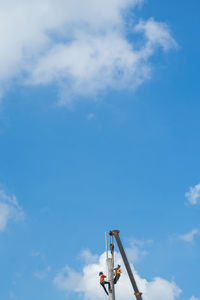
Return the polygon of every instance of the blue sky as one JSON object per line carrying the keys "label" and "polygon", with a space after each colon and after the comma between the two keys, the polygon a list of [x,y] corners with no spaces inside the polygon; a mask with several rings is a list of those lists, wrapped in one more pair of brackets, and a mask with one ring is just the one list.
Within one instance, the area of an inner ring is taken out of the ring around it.
{"label": "blue sky", "polygon": [[[93,290],[82,288],[78,292],[70,276],[75,272],[83,277],[84,267],[90,267],[104,251],[104,232],[115,228],[120,229],[123,242],[133,255],[131,259],[140,277],[152,282],[156,276],[166,280],[173,292],[171,296],[166,295],[164,300],[198,300],[200,296],[198,280],[200,273],[199,269],[200,225],[199,219],[200,205],[200,162],[199,157],[200,147],[199,88],[198,83],[200,43],[198,37],[200,4],[197,0],[160,2],[155,0],[142,1],[120,0],[101,3],[86,1],[84,6],[78,1],[59,0],[57,5],[50,0],[44,0],[44,7],[36,0],[35,4],[22,1],[16,7],[10,1],[5,5],[1,4],[1,16],[0,86],[1,93],[0,116],[0,252],[1,262],[0,278],[1,284],[0,295],[1,299],[33,300],[38,299],[94,299]],[[58,277],[65,266],[69,267],[63,277]],[[172,287],[173,284],[182,291],[178,296]],[[152,300],[147,287],[145,300]],[[86,260],[85,249],[91,254],[90,260]],[[155,292],[154,300],[160,299],[159,293]],[[104,293],[99,290],[103,300]],[[156,291],[160,283],[156,282]],[[89,281],[86,273],[84,279]]]}

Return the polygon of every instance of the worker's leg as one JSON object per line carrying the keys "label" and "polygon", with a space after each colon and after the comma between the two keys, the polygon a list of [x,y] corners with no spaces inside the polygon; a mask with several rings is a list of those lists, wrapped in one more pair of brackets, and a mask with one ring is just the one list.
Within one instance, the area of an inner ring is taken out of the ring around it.
{"label": "worker's leg", "polygon": [[106,281],[104,281],[104,284],[108,284],[109,291],[111,292],[111,287],[110,282]]}
{"label": "worker's leg", "polygon": [[114,284],[116,284],[120,277],[120,274],[116,274],[115,278],[114,279]]}
{"label": "worker's leg", "polygon": [[108,293],[104,285],[105,283],[106,282],[102,282],[101,284],[106,294],[108,295]]}

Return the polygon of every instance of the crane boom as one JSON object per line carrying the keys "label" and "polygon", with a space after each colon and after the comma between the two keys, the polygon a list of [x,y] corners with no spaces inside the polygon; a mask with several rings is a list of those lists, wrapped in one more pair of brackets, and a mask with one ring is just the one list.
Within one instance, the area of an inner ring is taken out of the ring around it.
{"label": "crane boom", "polygon": [[115,237],[117,244],[123,260],[130,280],[133,288],[134,290],[135,296],[137,300],[142,300],[142,293],[140,293],[134,277],[129,263],[125,252],[120,238],[119,235],[120,230],[112,230],[114,231],[110,231],[110,235]]}

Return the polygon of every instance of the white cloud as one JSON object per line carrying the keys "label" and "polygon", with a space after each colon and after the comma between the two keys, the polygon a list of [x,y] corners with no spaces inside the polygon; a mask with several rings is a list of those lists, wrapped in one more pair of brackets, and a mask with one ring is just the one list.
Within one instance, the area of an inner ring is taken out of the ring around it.
{"label": "white cloud", "polygon": [[80,273],[76,272],[70,268],[71,267],[66,266],[58,273],[54,279],[54,282],[57,287],[62,290],[66,290],[78,292],[83,292],[81,291],[85,288],[82,286],[83,282],[82,276]]}
{"label": "white cloud", "polygon": [[86,263],[96,263],[98,260],[98,255],[93,255],[89,249],[87,249],[83,250],[80,254],[80,256],[84,261]]}
{"label": "white cloud", "polygon": [[[134,88],[150,77],[151,72],[150,59],[159,46],[165,51],[175,47],[176,43],[170,34],[169,28],[163,23],[156,22],[153,18],[137,23],[133,19],[132,36],[131,41],[127,37],[127,13],[137,5],[141,4],[144,0],[84,0],[46,0],[40,1],[20,0],[16,2],[8,0],[0,3],[0,37],[1,41],[0,54],[0,87],[2,91],[13,80],[21,83],[32,84],[45,84],[56,83],[60,89],[61,104],[68,102],[77,96],[95,96],[100,92],[107,89],[113,89]],[[143,44],[140,49],[135,48],[134,34],[139,34]]]}
{"label": "white cloud", "polygon": [[193,296],[189,299],[192,300],[200,300],[200,299]]}
{"label": "white cloud", "polygon": [[137,32],[143,32],[147,41],[145,52],[146,51],[151,53],[156,45],[161,45],[164,51],[168,51],[171,47],[177,47],[177,44],[170,34],[170,31],[168,27],[165,23],[157,22],[152,18],[148,19],[150,20],[145,21],[141,21],[136,25],[135,30]]}
{"label": "white cloud", "polygon": [[19,205],[15,196],[10,196],[6,194],[3,190],[0,190],[0,230],[1,232],[5,230],[10,219],[17,221],[16,220],[21,220],[24,216],[24,213],[22,209]]}
{"label": "white cloud", "polygon": [[194,187],[190,187],[189,190],[189,192],[185,193],[186,198],[188,199],[189,203],[193,205],[198,204],[198,203],[200,199],[200,184],[195,185]]}
{"label": "white cloud", "polygon": [[143,248],[150,245],[154,242],[151,240],[141,240],[131,239],[130,242],[130,247],[126,248],[126,252],[129,260],[133,262],[137,262],[141,260],[144,256],[146,256],[148,252],[147,251],[147,250]]}
{"label": "white cloud", "polygon": [[192,231],[186,234],[179,236],[180,239],[186,242],[192,242],[194,240],[195,236],[200,234],[200,231],[197,229],[193,229]]}
{"label": "white cloud", "polygon": [[[83,268],[82,272],[77,272],[73,270],[67,266],[60,271],[54,278],[54,283],[58,288],[67,292],[73,292],[80,293],[84,300],[102,299],[105,295],[103,290],[99,283],[99,279],[98,274],[100,270],[106,273],[106,255],[104,252],[99,258],[98,262],[94,263],[86,264]],[[173,300],[177,298],[181,292],[181,291],[174,282],[168,281],[159,277],[154,278],[152,281],[148,281],[140,276],[132,266],[133,271],[140,290],[143,294],[143,300]],[[116,286],[117,299],[122,300],[126,299],[129,300],[133,299],[133,291],[120,256],[117,252],[115,259],[116,265],[121,264],[123,271],[121,278]]]}

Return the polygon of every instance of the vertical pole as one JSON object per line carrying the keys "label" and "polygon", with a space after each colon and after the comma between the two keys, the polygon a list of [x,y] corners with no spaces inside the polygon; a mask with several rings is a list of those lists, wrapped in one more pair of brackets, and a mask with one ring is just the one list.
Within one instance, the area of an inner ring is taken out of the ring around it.
{"label": "vertical pole", "polygon": [[115,293],[114,278],[114,249],[113,240],[113,236],[111,236],[111,245],[113,245],[113,249],[111,251],[112,258],[111,256],[112,261],[111,266],[112,264],[111,275],[111,285],[113,297],[112,299],[115,300]]}
{"label": "vertical pole", "polygon": [[[114,266],[114,258],[113,251],[111,251],[111,257],[108,256],[108,249],[107,236],[107,232],[106,234],[106,254],[107,260],[106,258],[108,273],[108,280],[110,283],[111,290],[109,292],[108,290],[109,296],[109,300],[115,300],[115,296],[114,283],[114,274],[113,270]],[[111,244],[113,240],[111,238]]]}
{"label": "vertical pole", "polygon": [[112,259],[110,256],[107,260],[108,274],[108,281],[110,282],[111,290],[110,292],[109,290],[109,300],[114,300],[113,286],[112,281],[113,283],[113,270],[112,263]]}
{"label": "vertical pole", "polygon": [[107,232],[105,232],[105,238],[106,252],[106,259],[108,259],[108,243]]}

